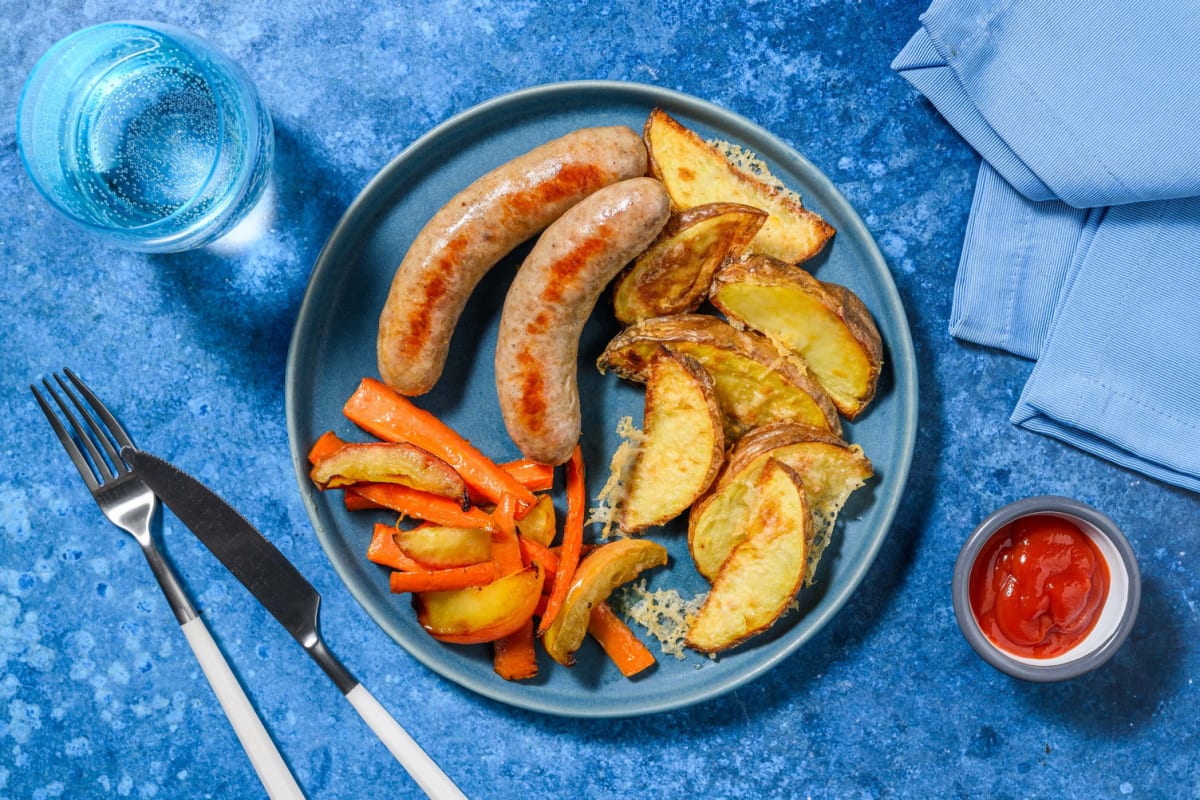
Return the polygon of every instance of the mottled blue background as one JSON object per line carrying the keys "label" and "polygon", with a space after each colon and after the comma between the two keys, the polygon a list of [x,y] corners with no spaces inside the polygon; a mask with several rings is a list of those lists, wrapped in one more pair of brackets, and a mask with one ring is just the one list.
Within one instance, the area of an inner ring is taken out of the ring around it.
{"label": "mottled blue background", "polygon": [[[0,44],[0,297],[0,432],[5,468],[0,477],[0,798],[256,797],[261,788],[132,542],[103,522],[33,405],[26,385],[65,364],[83,372],[139,435],[245,509],[324,594],[323,625],[331,646],[472,797],[1200,797],[1197,572],[1195,565],[1200,496],[1159,484],[1008,424],[1030,363],[954,341],[946,332],[954,274],[977,165],[976,155],[887,65],[916,27],[923,2],[712,2],[700,13],[692,2],[536,3],[110,2],[2,1]],[[631,80],[680,90],[725,106],[776,133],[824,170],[862,215],[888,260],[908,311],[920,366],[921,428],[907,497],[882,553],[855,597],[820,635],[764,678],[697,708],[625,721],[573,721],[512,710],[449,684],[408,658],[357,606],[331,569],[305,518],[288,455],[282,387],[288,340],[309,270],[334,223],[373,174],[429,127],[498,94],[546,82],[585,78]],[[278,126],[274,216],[268,232],[250,245],[174,256],[145,256],[104,249],[65,227],[38,197],[18,164],[13,123],[21,84],[36,59],[53,41],[86,24],[121,18],[157,18],[205,35],[248,69]],[[950,571],[961,542],[975,522],[1007,501],[1042,492],[1070,495],[1101,508],[1126,528],[1142,565],[1143,611],[1126,647],[1105,668],[1065,685],[1032,685],[1009,680],[976,657],[956,630],[949,594]],[[167,548],[306,791],[315,798],[414,797],[418,792],[320,671],[197,543],[167,520]]]}

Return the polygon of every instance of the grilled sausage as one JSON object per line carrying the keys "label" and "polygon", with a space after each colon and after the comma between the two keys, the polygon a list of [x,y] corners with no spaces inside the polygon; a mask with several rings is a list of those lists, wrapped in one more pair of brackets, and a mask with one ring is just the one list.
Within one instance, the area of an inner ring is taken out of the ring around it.
{"label": "grilled sausage", "polygon": [[583,327],[605,286],[660,233],[670,214],[670,200],[663,186],[652,178],[635,178],[601,189],[565,213],[542,234],[516,275],[508,291],[502,311],[495,356],[495,369],[500,408],[510,437],[527,458],[558,465],[568,460],[582,432],[577,380],[578,347]]}
{"label": "grilled sausage", "polygon": [[646,174],[647,155],[640,136],[627,126],[584,128],[544,144],[482,176],[450,200],[420,231],[395,273],[379,323],[377,346],[378,369],[382,380],[403,395],[420,395],[430,390],[441,375],[448,355],[452,333],[475,286],[496,263],[521,243],[541,231],[574,204],[600,188],[620,180]]}

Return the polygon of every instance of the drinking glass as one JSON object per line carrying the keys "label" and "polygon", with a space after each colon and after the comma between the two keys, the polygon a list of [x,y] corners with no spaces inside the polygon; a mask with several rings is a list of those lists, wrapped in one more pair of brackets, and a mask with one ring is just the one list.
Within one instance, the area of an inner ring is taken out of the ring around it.
{"label": "drinking glass", "polygon": [[274,147],[272,120],[249,78],[240,67],[201,38],[179,28],[156,22],[109,22],[74,32],[50,48],[35,65],[24,87],[18,109],[18,147],[23,164],[39,192],[67,218],[113,244],[146,252],[173,252],[207,245],[229,231],[258,202],[269,180]]}

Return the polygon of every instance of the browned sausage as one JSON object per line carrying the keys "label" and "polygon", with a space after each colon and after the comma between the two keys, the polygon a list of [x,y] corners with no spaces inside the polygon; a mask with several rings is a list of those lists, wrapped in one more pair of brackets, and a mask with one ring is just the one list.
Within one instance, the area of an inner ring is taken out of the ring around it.
{"label": "browned sausage", "polygon": [[568,460],[582,432],[577,380],[578,347],[582,329],[604,288],[618,272],[651,243],[665,225],[670,212],[670,200],[663,186],[652,178],[635,178],[601,189],[568,211],[544,232],[520,268],[507,293],[500,322],[495,359],[497,388],[502,415],[510,437],[527,458],[558,465]]}
{"label": "browned sausage", "polygon": [[475,286],[501,258],[561,216],[563,212],[596,190],[620,180],[645,174],[648,158],[640,136],[627,126],[584,128],[544,144],[482,176],[450,200],[420,231],[395,273],[379,323],[377,346],[378,368],[383,381],[404,395],[420,395],[430,390],[442,374],[453,331]]}

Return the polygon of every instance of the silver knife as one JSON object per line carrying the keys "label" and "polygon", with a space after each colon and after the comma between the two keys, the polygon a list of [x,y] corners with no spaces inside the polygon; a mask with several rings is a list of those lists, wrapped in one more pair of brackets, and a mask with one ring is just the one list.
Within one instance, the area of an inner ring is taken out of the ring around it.
{"label": "silver knife", "polygon": [[120,454],[146,484],[304,648],[341,691],[371,729],[429,797],[438,800],[465,800],[465,795],[357,679],[340,662],[326,646],[319,629],[320,594],[271,542],[221,497],[194,478],[154,455],[132,448],[124,448]]}

